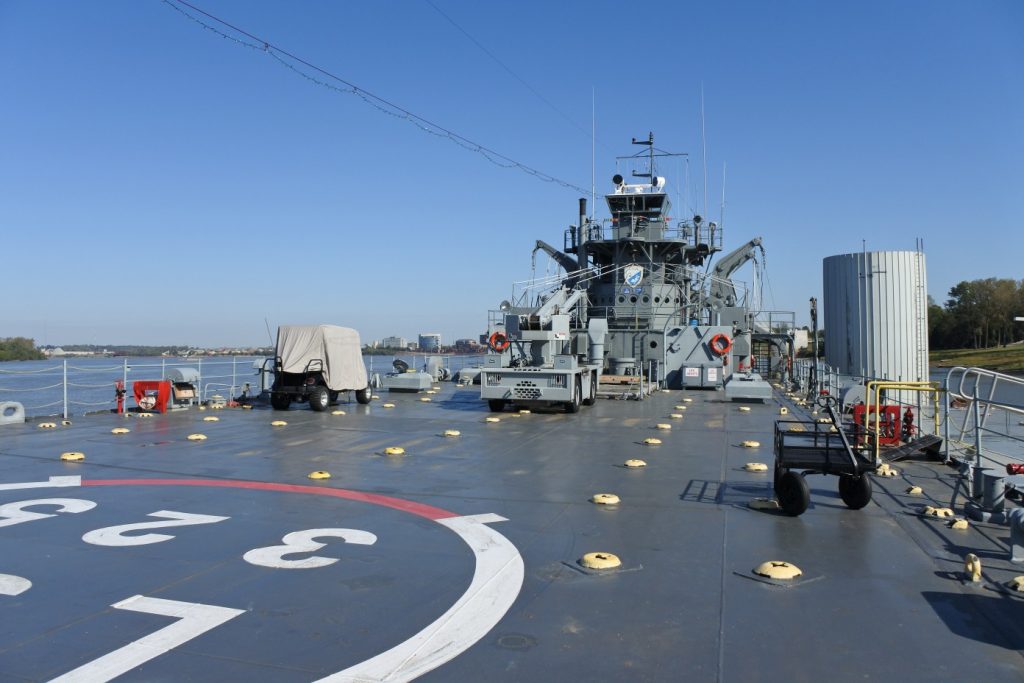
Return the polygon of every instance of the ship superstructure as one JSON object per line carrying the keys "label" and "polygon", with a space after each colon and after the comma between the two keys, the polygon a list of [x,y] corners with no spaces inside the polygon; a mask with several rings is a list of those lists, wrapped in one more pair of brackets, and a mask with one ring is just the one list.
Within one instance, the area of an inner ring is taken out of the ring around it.
{"label": "ship superstructure", "polygon": [[[579,222],[565,230],[562,250],[538,239],[535,249],[551,256],[565,271],[565,276],[533,300],[523,297],[491,316],[487,337],[493,352],[485,368],[544,370],[575,363],[605,375],[642,376],[649,384],[673,388],[726,388],[730,398],[769,398],[770,388],[755,371],[785,377],[793,359],[792,315],[779,317],[765,324],[751,305],[750,298],[729,279],[737,269],[764,252],[761,239],[756,237],[723,257],[710,269],[711,258],[722,250],[722,227],[698,215],[682,220],[675,220],[665,178],[656,174],[655,158],[670,155],[655,148],[653,133],[645,140],[632,140],[645,151],[628,159],[646,159],[646,170],[631,174],[641,182],[629,183],[618,173],[612,178],[613,190],[605,196],[610,218],[598,221],[587,218],[586,199],[580,199]],[[483,383],[482,396],[492,401],[559,402],[570,400],[553,392],[518,392],[520,377],[492,372],[490,385]],[[565,318],[562,338],[542,339],[523,334],[544,310],[551,311],[553,301],[558,300],[557,313]],[[742,373],[742,382],[730,382],[736,373]]]}

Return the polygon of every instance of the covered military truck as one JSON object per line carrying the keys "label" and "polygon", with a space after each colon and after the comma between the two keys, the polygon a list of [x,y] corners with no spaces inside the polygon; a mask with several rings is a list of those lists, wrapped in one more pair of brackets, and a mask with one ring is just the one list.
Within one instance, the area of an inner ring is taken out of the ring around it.
{"label": "covered military truck", "polygon": [[370,391],[366,369],[363,361],[359,333],[354,329],[331,325],[279,326],[274,361],[274,380],[271,390],[271,404],[275,410],[286,410],[292,402],[307,402],[314,411],[323,411],[336,400],[341,392],[352,391],[360,404],[367,404],[370,400]]}

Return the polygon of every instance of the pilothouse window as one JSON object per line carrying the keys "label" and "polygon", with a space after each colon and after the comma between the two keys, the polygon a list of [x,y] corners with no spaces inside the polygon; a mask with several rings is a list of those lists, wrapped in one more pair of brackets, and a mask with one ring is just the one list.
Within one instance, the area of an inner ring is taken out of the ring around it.
{"label": "pilothouse window", "polygon": [[614,196],[608,197],[608,203],[610,212],[614,215],[625,213],[660,213],[665,201],[665,195],[627,195],[623,196]]}

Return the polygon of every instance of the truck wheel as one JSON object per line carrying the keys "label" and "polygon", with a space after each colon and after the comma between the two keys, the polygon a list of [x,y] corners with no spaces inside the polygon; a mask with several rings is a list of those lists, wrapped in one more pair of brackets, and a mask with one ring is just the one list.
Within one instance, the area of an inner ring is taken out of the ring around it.
{"label": "truck wheel", "polygon": [[577,377],[574,384],[573,397],[565,406],[565,411],[570,414],[578,412],[582,401],[582,383],[581,379]]}
{"label": "truck wheel", "polygon": [[370,387],[366,387],[366,388],[355,391],[355,397],[358,403],[365,405],[370,403],[371,398]]}
{"label": "truck wheel", "polygon": [[271,394],[271,405],[274,410],[286,410],[289,408],[291,401],[290,396],[286,393],[281,393],[275,392]]}
{"label": "truck wheel", "polygon": [[318,386],[309,390],[308,395],[308,401],[311,409],[317,412],[322,412],[328,407],[330,402],[329,397],[329,393],[327,389],[323,387]]}
{"label": "truck wheel", "polygon": [[589,406],[594,405],[596,401],[597,381],[597,376],[596,373],[591,375],[590,388],[588,397],[582,401],[582,405]]}
{"label": "truck wheel", "polygon": [[339,392],[335,391],[329,391],[329,400],[331,405],[336,404],[339,396]]}
{"label": "truck wheel", "polygon": [[488,405],[492,413],[493,412],[501,412],[504,410],[506,403],[506,399],[488,399]]}

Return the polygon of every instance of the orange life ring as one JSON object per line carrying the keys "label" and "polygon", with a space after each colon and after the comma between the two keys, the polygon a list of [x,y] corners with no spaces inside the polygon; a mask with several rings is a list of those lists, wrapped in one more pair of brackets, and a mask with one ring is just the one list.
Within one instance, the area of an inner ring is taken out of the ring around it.
{"label": "orange life ring", "polygon": [[718,333],[709,341],[709,346],[711,350],[715,355],[722,356],[726,354],[732,347],[732,341],[728,336],[723,333]]}
{"label": "orange life ring", "polygon": [[492,349],[499,352],[503,351],[510,346],[510,342],[507,336],[502,331],[497,331],[492,334],[489,339],[489,344]]}

